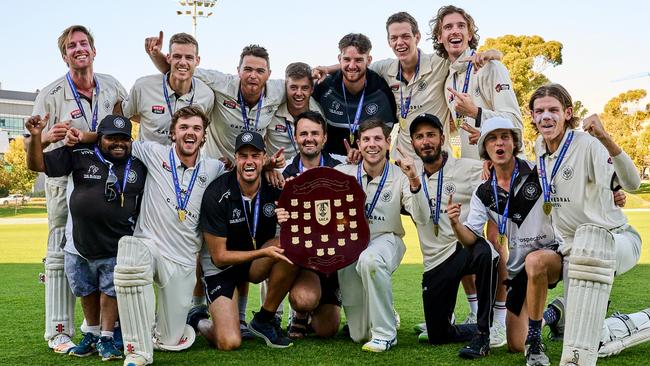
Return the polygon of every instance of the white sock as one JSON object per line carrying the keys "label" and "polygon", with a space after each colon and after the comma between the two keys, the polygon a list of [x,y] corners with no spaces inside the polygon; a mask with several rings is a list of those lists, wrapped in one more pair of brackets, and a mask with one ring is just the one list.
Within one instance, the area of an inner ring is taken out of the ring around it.
{"label": "white sock", "polygon": [[206,303],[206,299],[204,295],[200,296],[193,296],[192,299],[192,306],[203,305],[207,304]]}
{"label": "white sock", "polygon": [[467,299],[470,309],[470,311],[471,313],[476,315],[478,310],[478,303],[477,294],[475,293],[471,294],[467,294]]}
{"label": "white sock", "polygon": [[239,316],[240,321],[245,321],[246,317],[247,299],[247,297],[241,296],[238,298]]}
{"label": "white sock", "polygon": [[93,326],[87,326],[86,328],[87,332],[92,334],[96,336],[100,336],[101,328],[101,326],[100,325],[97,325]]}
{"label": "white sock", "polygon": [[113,338],[114,334],[114,332],[112,331],[106,331],[102,330],[101,333],[101,337],[104,337]]}
{"label": "white sock", "polygon": [[493,308],[494,314],[494,321],[498,321],[501,326],[505,327],[506,309],[505,302],[496,301]]}

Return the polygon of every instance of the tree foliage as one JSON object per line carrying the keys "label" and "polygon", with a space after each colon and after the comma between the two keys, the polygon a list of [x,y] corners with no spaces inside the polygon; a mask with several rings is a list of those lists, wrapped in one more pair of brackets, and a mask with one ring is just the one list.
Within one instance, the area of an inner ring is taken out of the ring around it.
{"label": "tree foliage", "polygon": [[7,191],[11,193],[25,193],[31,190],[35,180],[37,173],[33,172],[27,168],[26,161],[26,154],[24,148],[24,141],[22,137],[19,137],[10,142],[9,148],[4,157],[4,168],[0,174],[0,191]]}
{"label": "tree foliage", "polygon": [[[524,144],[529,157],[532,157],[532,149],[537,134],[536,129],[532,126],[528,106],[528,102],[533,92],[539,87],[550,81],[542,72],[550,66],[557,66],[562,64],[562,44],[557,41],[545,41],[541,36],[513,35],[505,35],[497,38],[488,38],[480,49],[483,51],[489,49],[495,49],[503,52],[503,63],[509,71],[515,94],[523,116],[524,132]],[[586,117],[587,111],[579,100],[574,102],[574,109],[579,117]]]}
{"label": "tree foliage", "polygon": [[650,129],[642,124],[650,118],[650,105],[641,106],[641,102],[647,95],[647,91],[642,89],[636,89],[624,92],[613,98],[608,101],[601,116],[606,129],[615,141],[632,159],[637,167],[644,167],[646,158],[650,155]]}

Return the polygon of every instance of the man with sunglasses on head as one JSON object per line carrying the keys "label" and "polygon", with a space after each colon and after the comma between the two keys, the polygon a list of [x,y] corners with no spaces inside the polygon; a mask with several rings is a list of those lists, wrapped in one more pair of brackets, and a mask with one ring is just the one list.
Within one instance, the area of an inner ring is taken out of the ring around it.
{"label": "man with sunglasses on head", "polygon": [[44,153],[40,137],[47,122],[48,116],[43,120],[33,117],[26,121],[26,129],[34,137],[28,145],[27,162],[30,169],[45,173],[50,177],[65,177],[72,173],[74,188],[70,194],[69,205],[72,222],[72,235],[78,255],[67,248],[65,252],[65,272],[74,295],[80,297],[87,326],[83,340],[68,353],[82,358],[98,351],[103,360],[122,358],[122,353],[115,345],[113,337],[114,325],[118,315],[115,289],[113,283],[113,277],[119,239],[126,235],[132,235],[139,210],[147,169],[141,161],[131,156],[131,122],[123,117],[109,114],[101,122],[97,130],[98,140],[97,144],[80,144],[73,147],[65,146]]}

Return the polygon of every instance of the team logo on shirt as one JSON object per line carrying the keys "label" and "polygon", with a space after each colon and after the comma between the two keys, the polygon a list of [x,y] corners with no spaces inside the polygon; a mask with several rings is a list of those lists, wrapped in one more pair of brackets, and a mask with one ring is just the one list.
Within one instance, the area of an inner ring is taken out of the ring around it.
{"label": "team logo on shirt", "polygon": [[496,92],[498,93],[504,90],[510,90],[510,85],[508,84],[497,84],[495,87]]}
{"label": "team logo on shirt", "polygon": [[230,224],[234,224],[238,223],[243,222],[247,219],[244,217],[242,217],[242,212],[240,209],[236,208],[234,208],[232,212],[232,216],[230,220],[229,221]]}
{"label": "team logo on shirt", "polygon": [[82,118],[83,114],[80,109],[74,109],[70,114],[72,119]]}
{"label": "team logo on shirt", "polygon": [[208,178],[207,174],[203,173],[200,173],[197,177],[197,183],[198,183],[200,187],[204,188],[207,186]]}
{"label": "team logo on shirt", "polygon": [[127,182],[131,184],[135,183],[137,180],[137,174],[134,170],[130,170],[127,178]]}
{"label": "team logo on shirt", "polygon": [[474,91],[474,95],[478,97],[479,96],[481,95],[480,91],[480,88],[481,87],[477,86]]}
{"label": "team logo on shirt", "polygon": [[574,172],[573,168],[570,166],[565,166],[562,170],[562,177],[563,179],[568,180],[572,179]]}
{"label": "team logo on shirt", "polygon": [[101,175],[97,174],[99,172],[99,168],[96,165],[92,164],[88,167],[87,171],[83,176],[84,179],[93,179],[98,180],[102,179]]}
{"label": "team logo on shirt", "polygon": [[456,188],[454,183],[450,182],[446,182],[443,186],[443,190],[446,195],[448,195],[448,196],[456,193]]}
{"label": "team logo on shirt", "polygon": [[276,124],[275,127],[275,131],[282,132],[286,132],[287,130],[285,125],[280,124]]}
{"label": "team logo on shirt", "polygon": [[170,165],[165,161],[163,161],[162,164],[162,168],[167,171],[171,172],[172,170]]}
{"label": "team logo on shirt", "polygon": [[376,114],[379,109],[379,106],[375,103],[368,103],[370,104],[366,105],[365,110],[368,115],[372,115]]}
{"label": "team logo on shirt", "polygon": [[236,109],[237,105],[237,103],[235,101],[231,100],[224,100],[223,103],[224,106],[230,109]]}
{"label": "team logo on shirt", "polygon": [[110,111],[111,107],[111,104],[109,100],[107,99],[105,99],[103,104],[106,111]]}
{"label": "team logo on shirt", "polygon": [[123,119],[119,118],[115,118],[113,122],[115,127],[119,129],[123,128],[125,125],[125,121]]}
{"label": "team logo on shirt", "polygon": [[523,191],[524,197],[528,200],[535,200],[539,197],[540,193],[540,188],[536,183],[532,182],[527,182],[523,187]]}
{"label": "team logo on shirt", "polygon": [[391,201],[392,197],[392,193],[389,189],[388,191],[383,192],[380,197],[383,202],[387,202]]}
{"label": "team logo on shirt", "polygon": [[271,203],[266,203],[263,208],[263,212],[266,217],[272,217],[275,213],[275,204]]}
{"label": "team logo on shirt", "polygon": [[241,210],[240,210],[237,208],[236,207],[233,211],[233,218],[239,218],[241,215]]}
{"label": "team logo on shirt", "polygon": [[341,104],[337,101],[333,101],[329,109],[329,112],[333,114],[339,115],[343,115],[343,111],[340,110],[341,106]]}
{"label": "team logo on shirt", "polygon": [[426,81],[422,80],[418,85],[418,91],[422,92],[423,91],[426,89],[428,85],[427,85]]}
{"label": "team logo on shirt", "polygon": [[394,92],[400,91],[399,90],[399,84],[394,84],[390,86],[391,90]]}
{"label": "team logo on shirt", "polygon": [[156,105],[152,106],[151,112],[154,114],[164,114],[165,112],[165,107],[160,105]]}

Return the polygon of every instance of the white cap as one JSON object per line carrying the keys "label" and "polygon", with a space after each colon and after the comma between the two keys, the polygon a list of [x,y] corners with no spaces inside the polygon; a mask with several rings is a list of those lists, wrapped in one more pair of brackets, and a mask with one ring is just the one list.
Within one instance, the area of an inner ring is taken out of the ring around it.
{"label": "white cap", "polygon": [[518,142],[517,146],[521,152],[522,146],[522,132],[520,128],[514,126],[513,122],[509,119],[502,117],[492,117],[483,122],[481,129],[481,134],[477,144],[478,148],[479,156],[483,156],[485,151],[484,144],[485,139],[488,134],[495,130],[502,129],[508,129],[512,131],[518,138]]}

